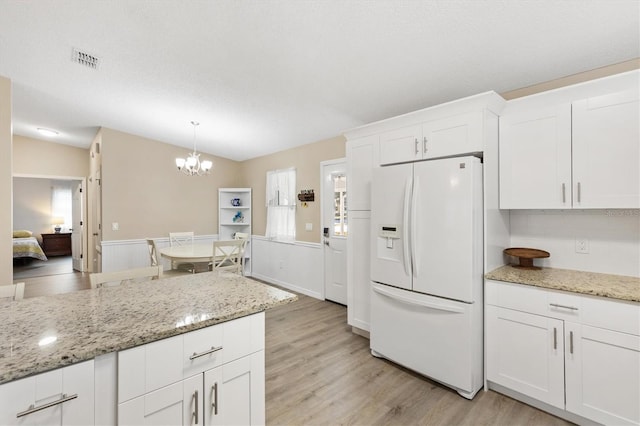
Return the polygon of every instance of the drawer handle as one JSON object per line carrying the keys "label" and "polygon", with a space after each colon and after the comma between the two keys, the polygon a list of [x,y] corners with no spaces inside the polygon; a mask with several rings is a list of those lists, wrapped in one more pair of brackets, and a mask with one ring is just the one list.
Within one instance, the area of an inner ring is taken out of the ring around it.
{"label": "drawer handle", "polygon": [[223,349],[223,347],[221,346],[219,347],[211,347],[211,349],[205,351],[198,354],[199,353],[194,352],[189,358],[191,360],[216,352]]}
{"label": "drawer handle", "polygon": [[577,311],[579,309],[576,307],[570,306],[558,304],[552,303],[549,304],[549,305],[556,308],[561,308],[566,309],[573,310]]}
{"label": "drawer handle", "polygon": [[415,138],[415,154],[417,155],[419,152],[419,143],[417,138]]}
{"label": "drawer handle", "polygon": [[59,400],[48,403],[42,405],[37,407],[33,404],[30,405],[28,409],[22,412],[17,413],[16,417],[19,418],[39,411],[58,405],[63,403],[77,398],[78,394],[68,396],[64,393]]}

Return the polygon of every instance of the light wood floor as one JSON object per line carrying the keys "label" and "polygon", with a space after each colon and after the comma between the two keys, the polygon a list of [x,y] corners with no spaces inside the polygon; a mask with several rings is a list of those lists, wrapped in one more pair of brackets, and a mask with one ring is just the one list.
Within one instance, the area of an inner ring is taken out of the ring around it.
{"label": "light wood floor", "polygon": [[391,363],[371,356],[368,339],[353,334],[346,322],[346,307],[299,295],[299,301],[266,311],[266,413],[268,425],[551,425],[567,425],[567,422],[492,391],[480,391],[472,401],[466,400],[453,391]]}
{"label": "light wood floor", "polygon": [[24,298],[50,295],[71,292],[90,288],[89,274],[73,271],[70,257],[51,257],[48,261],[44,262],[35,260],[27,266],[14,266],[14,277],[13,282],[25,282]]}

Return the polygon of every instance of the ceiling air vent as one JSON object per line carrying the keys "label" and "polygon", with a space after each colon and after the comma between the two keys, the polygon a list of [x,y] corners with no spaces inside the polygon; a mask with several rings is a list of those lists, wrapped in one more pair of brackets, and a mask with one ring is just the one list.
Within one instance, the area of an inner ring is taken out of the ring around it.
{"label": "ceiling air vent", "polygon": [[98,69],[99,65],[99,61],[100,61],[98,57],[92,54],[83,51],[73,47],[72,54],[72,61],[84,66],[94,69]]}

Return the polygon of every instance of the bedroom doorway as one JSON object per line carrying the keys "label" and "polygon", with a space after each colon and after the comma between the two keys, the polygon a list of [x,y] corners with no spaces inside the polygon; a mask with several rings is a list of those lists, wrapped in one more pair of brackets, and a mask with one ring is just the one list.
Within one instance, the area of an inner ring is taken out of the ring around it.
{"label": "bedroom doorway", "polygon": [[[40,260],[14,262],[14,280],[27,280],[55,275],[58,282],[62,275],[86,272],[86,224],[85,220],[86,210],[86,182],[84,177],[71,177],[28,175],[13,175],[13,216],[14,230],[26,230],[31,232],[41,245],[49,260],[45,262]],[[65,277],[66,281],[72,277]]]}

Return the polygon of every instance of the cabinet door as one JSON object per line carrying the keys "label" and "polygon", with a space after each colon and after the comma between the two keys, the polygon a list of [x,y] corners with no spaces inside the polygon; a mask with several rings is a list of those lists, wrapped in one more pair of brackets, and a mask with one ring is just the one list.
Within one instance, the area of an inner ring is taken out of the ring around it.
{"label": "cabinet door", "polygon": [[500,209],[532,209],[571,208],[571,105],[567,103],[550,107],[539,107],[512,113],[506,112],[500,118],[499,164],[500,196]]}
{"label": "cabinet door", "polygon": [[379,167],[379,135],[374,135],[353,140],[347,141],[346,157],[347,155],[347,180],[348,210],[370,210],[371,206],[371,184],[373,167]]}
{"label": "cabinet door", "polygon": [[414,161],[422,159],[422,130],[420,125],[402,128],[380,134],[380,165]]}
{"label": "cabinet door", "polygon": [[499,384],[536,399],[564,410],[564,361],[563,338],[563,321],[493,306],[486,306],[487,360],[487,380]]}
{"label": "cabinet door", "polygon": [[371,215],[369,211],[363,211],[359,212],[349,211],[349,233],[347,239],[347,266],[348,310],[348,324],[369,332],[370,320],[370,293],[371,289],[370,272],[370,261]]}
{"label": "cabinet door", "polygon": [[204,375],[205,397],[205,425],[259,425],[265,423],[264,358],[264,350],[208,371]]}
{"label": "cabinet door", "polygon": [[603,424],[640,424],[640,347],[640,337],[628,334],[567,322],[565,331],[566,375],[566,410]]}
{"label": "cabinet door", "polygon": [[[184,401],[183,382],[181,381],[120,404],[118,407],[118,425],[142,425],[189,425],[184,422],[185,417],[184,413],[188,410],[189,400]],[[201,375],[200,376],[200,383],[202,382]]]}
{"label": "cabinet door", "polygon": [[[93,361],[87,361],[5,384],[0,387],[0,425],[36,425],[51,424],[74,425],[85,425],[94,423],[94,396]],[[28,413],[33,408],[43,407],[51,403],[50,407]],[[22,413],[21,417],[17,417],[18,413]]]}
{"label": "cabinet door", "polygon": [[429,122],[424,124],[422,130],[423,139],[421,140],[422,158],[434,158],[483,151],[483,111],[457,115]]}
{"label": "cabinet door", "polygon": [[573,165],[574,207],[583,208],[640,208],[640,114],[638,89],[585,99],[573,103]]}

